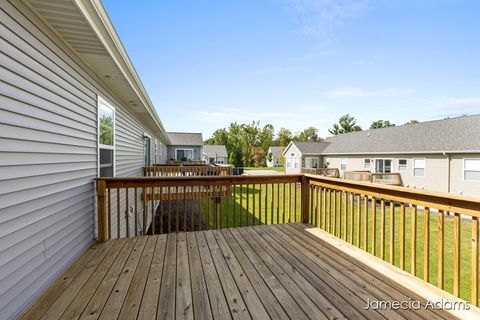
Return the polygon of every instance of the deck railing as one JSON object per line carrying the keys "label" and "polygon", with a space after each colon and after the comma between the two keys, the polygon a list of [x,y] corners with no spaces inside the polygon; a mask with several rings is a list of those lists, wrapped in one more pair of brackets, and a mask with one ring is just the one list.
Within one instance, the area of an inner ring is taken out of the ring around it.
{"label": "deck railing", "polygon": [[173,165],[156,165],[150,166],[143,167],[143,176],[150,177],[173,176],[225,176],[233,174],[233,168],[228,166],[220,166],[202,165],[204,166],[194,165],[179,166]]}
{"label": "deck railing", "polygon": [[310,223],[400,268],[464,299],[478,306],[479,246],[479,238],[480,198],[471,197],[392,186],[382,186],[369,183],[352,181],[308,175],[308,213],[304,214]]}
{"label": "deck railing", "polygon": [[301,221],[301,194],[301,175],[263,176],[209,176],[175,177],[115,178],[99,178],[97,182],[98,204],[98,240],[103,241],[108,239],[151,234],[224,228],[229,227]]}
{"label": "deck railing", "polygon": [[302,169],[302,173],[306,174],[310,174],[323,176],[330,177],[338,178],[340,177],[340,173],[338,168],[309,168],[303,167]]}
{"label": "deck railing", "polygon": [[399,186],[402,185],[401,174],[399,173],[372,173],[369,171],[347,171],[343,173],[343,178],[347,180],[360,181],[368,181],[373,183]]}
{"label": "deck railing", "polygon": [[400,186],[402,185],[401,174],[399,173],[372,173],[371,176],[371,182],[373,183],[391,185]]}
{"label": "deck railing", "polygon": [[312,224],[382,259],[478,306],[479,241],[480,198],[471,197],[362,182],[304,174],[296,175],[246,176],[203,176],[120,178],[101,178],[97,179],[98,207],[98,241],[115,238],[174,232],[224,228],[299,221]]}

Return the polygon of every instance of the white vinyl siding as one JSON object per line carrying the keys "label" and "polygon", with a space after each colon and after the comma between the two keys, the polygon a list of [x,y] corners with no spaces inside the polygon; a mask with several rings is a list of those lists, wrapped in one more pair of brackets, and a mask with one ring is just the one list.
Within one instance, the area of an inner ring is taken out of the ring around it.
{"label": "white vinyl siding", "polygon": [[480,183],[480,158],[476,159],[466,159],[468,158],[464,159],[464,170],[463,174],[464,180],[469,181],[479,181]]}
{"label": "white vinyl siding", "polygon": [[80,63],[73,59],[74,55],[67,47],[52,40],[58,38],[45,26],[38,28],[43,23],[18,1],[2,1],[0,9],[0,45],[2,49],[0,55],[0,117],[3,121],[0,125],[0,231],[0,319],[13,318],[20,312],[73,261],[95,240],[95,200],[94,181],[98,173],[97,96],[101,96],[116,107],[116,153],[115,155],[117,176],[139,176],[143,165],[142,133],[146,130],[141,123],[97,82]]}
{"label": "white vinyl siding", "polygon": [[414,158],[413,161],[413,176],[418,177],[423,177],[425,176],[426,162],[425,158]]}

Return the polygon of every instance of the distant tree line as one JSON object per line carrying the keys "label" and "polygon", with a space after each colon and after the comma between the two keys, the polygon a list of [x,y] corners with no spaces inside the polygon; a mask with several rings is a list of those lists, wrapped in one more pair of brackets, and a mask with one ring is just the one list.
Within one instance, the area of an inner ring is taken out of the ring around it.
{"label": "distant tree line", "polygon": [[[205,145],[225,145],[229,156],[229,162],[237,167],[265,166],[267,159],[271,159],[272,156],[267,153],[270,146],[278,146],[285,147],[292,141],[307,141],[316,142],[324,140],[318,134],[318,130],[314,127],[310,127],[306,128],[302,131],[294,133],[288,128],[280,128],[276,133],[272,124],[260,125],[260,121],[255,121],[249,124],[240,124],[233,122],[226,128],[216,130],[211,137],[205,141]],[[333,135],[335,135],[362,130],[355,117],[345,113],[333,126],[329,131]],[[396,125],[388,120],[378,120],[371,123],[370,129],[377,129],[395,126]],[[411,120],[405,124],[411,124],[418,123],[418,120]]]}

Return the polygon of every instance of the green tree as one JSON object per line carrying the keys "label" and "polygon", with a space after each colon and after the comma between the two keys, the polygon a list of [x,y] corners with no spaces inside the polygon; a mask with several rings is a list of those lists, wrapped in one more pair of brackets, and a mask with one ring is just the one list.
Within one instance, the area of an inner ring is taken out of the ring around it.
{"label": "green tree", "polygon": [[357,119],[349,114],[346,114],[339,118],[339,122],[334,124],[332,129],[329,129],[329,132],[334,135],[356,131],[360,131],[362,130],[360,126],[356,126]]}
{"label": "green tree", "polygon": [[289,129],[285,128],[280,128],[280,129],[277,134],[276,145],[279,146],[285,147],[291,142],[293,138],[292,133]]}
{"label": "green tree", "polygon": [[381,128],[394,127],[395,125],[396,124],[392,123],[388,120],[378,120],[371,123],[370,129],[377,129]]}
{"label": "green tree", "polygon": [[416,124],[420,122],[417,120],[411,120],[405,123],[406,124]]}
{"label": "green tree", "polygon": [[305,129],[296,136],[295,140],[300,141],[306,141],[315,142],[320,140],[318,135],[318,131],[316,128],[312,127],[309,127]]}

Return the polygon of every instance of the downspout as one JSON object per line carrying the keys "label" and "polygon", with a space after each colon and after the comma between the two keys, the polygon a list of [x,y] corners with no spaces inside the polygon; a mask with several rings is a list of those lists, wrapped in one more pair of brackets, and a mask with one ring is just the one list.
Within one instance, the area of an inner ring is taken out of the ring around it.
{"label": "downspout", "polygon": [[450,155],[445,152],[443,152],[443,154],[446,158],[447,157],[447,192],[449,192],[450,194],[451,188],[451,159]]}

